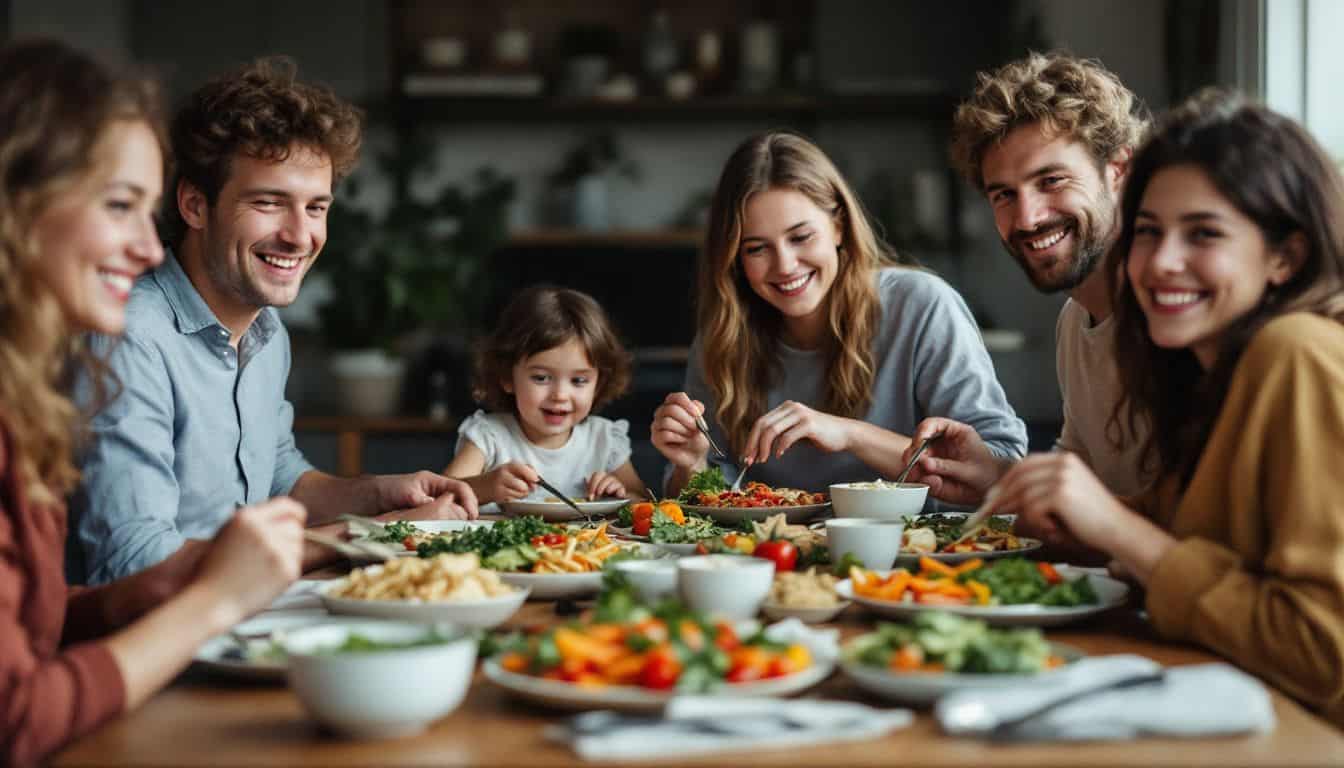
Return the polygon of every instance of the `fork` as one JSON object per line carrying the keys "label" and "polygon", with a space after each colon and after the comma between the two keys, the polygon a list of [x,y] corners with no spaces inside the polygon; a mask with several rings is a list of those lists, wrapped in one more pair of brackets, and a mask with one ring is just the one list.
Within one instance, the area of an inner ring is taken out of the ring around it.
{"label": "fork", "polygon": [[714,453],[721,459],[727,459],[727,455],[717,446],[712,437],[707,423],[702,414],[696,414],[696,424],[698,429],[705,437]]}
{"label": "fork", "polygon": [[733,492],[740,492],[742,481],[748,469],[753,465],[753,461],[749,459],[744,461],[744,464],[736,479],[732,485],[730,490]]}

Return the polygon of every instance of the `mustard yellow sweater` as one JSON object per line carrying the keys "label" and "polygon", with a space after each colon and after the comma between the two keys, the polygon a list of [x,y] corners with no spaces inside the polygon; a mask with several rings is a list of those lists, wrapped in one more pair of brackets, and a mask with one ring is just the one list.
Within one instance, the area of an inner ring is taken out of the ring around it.
{"label": "mustard yellow sweater", "polygon": [[1142,510],[1180,541],[1158,563],[1149,584],[1146,601],[1152,623],[1162,636],[1202,644],[1313,708],[1336,725],[1344,725],[1344,325],[1315,315],[1291,314],[1272,321],[1254,336],[1235,369],[1229,392],[1191,482],[1182,496],[1175,477],[1166,477],[1145,500]]}

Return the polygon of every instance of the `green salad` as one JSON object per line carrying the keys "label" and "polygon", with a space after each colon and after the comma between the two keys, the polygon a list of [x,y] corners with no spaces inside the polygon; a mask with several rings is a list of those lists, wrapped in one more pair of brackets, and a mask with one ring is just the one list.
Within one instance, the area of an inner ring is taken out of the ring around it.
{"label": "green salad", "polygon": [[342,644],[319,649],[318,654],[329,655],[348,653],[363,653],[405,649],[410,648],[442,644],[452,639],[435,631],[430,631],[420,637],[405,641],[378,641],[356,632],[349,633]]}
{"label": "green salad", "polygon": [[720,467],[713,466],[693,474],[681,491],[677,500],[683,503],[693,503],[698,500],[698,493],[716,493],[727,489],[728,485]]}
{"label": "green salad", "polygon": [[497,571],[516,571],[525,569],[541,557],[532,544],[533,540],[551,535],[563,535],[565,531],[563,527],[545,522],[540,517],[527,516],[494,522],[490,527],[477,527],[449,535],[439,536],[418,545],[417,554],[422,558],[431,558],[442,553],[457,554],[473,552],[480,556],[482,567]]}
{"label": "green salad", "polygon": [[937,672],[972,674],[1034,674],[1063,664],[1065,660],[1054,654],[1041,631],[1035,628],[996,629],[988,627],[984,622],[941,612],[926,612],[905,623],[879,623],[876,631],[853,639],[844,648],[844,657],[852,662],[902,673]]}
{"label": "green salad", "polygon": [[1060,607],[1072,607],[1096,604],[1100,601],[1088,578],[1084,576],[1073,580],[1062,579],[1056,574],[1052,580],[1053,569],[1038,563],[1021,558],[1004,558],[964,574],[965,579],[972,579],[986,585],[998,603],[1004,605],[1031,604]]}

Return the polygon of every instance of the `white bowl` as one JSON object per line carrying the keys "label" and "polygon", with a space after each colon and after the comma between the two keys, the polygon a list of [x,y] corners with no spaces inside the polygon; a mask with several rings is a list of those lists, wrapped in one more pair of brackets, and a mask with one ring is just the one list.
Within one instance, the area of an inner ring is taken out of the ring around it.
{"label": "white bowl", "polygon": [[833,562],[840,562],[848,552],[862,561],[865,568],[872,570],[889,570],[900,552],[903,540],[904,522],[866,518],[834,518],[825,523],[828,549]]}
{"label": "white bowl", "polygon": [[[363,620],[314,626],[290,631],[285,638],[289,685],[313,717],[336,732],[356,738],[385,738],[415,734],[459,707],[474,673],[477,645],[474,639],[448,626],[434,627],[419,623]],[[442,643],[398,649],[341,653],[328,650],[344,643],[349,635],[356,633],[373,641],[404,644],[422,638],[433,628],[450,638]]]}
{"label": "white bowl", "polygon": [[611,567],[626,578],[630,584],[646,603],[655,603],[676,593],[678,577],[675,559],[635,560],[616,561]]}
{"label": "white bowl", "polygon": [[918,515],[923,508],[928,492],[928,485],[920,483],[887,484],[879,488],[865,488],[866,483],[845,483],[830,485],[829,490],[833,508],[837,517],[868,518],[901,521],[904,517]]}
{"label": "white bowl", "polygon": [[742,555],[715,554],[680,558],[676,561],[679,595],[692,610],[731,620],[749,619],[755,616],[770,590],[774,574],[774,562],[766,559]]}

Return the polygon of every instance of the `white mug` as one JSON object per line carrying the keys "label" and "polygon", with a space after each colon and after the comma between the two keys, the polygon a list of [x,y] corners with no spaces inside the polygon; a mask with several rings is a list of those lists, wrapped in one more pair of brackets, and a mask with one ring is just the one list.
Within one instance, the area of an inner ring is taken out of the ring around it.
{"label": "white mug", "polygon": [[900,553],[905,522],[862,518],[837,518],[826,521],[827,540],[832,562],[839,563],[846,553],[850,553],[863,562],[864,567],[870,570],[889,570]]}

